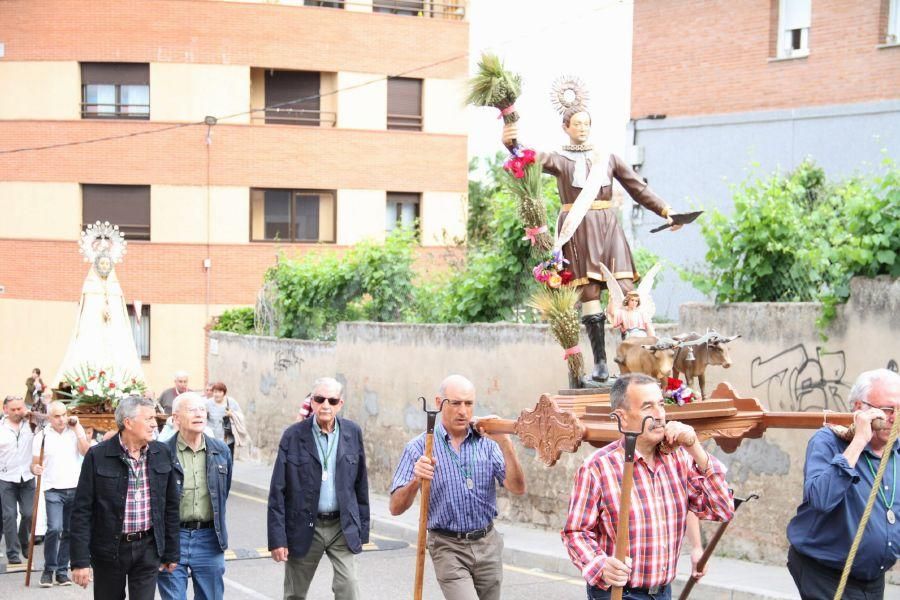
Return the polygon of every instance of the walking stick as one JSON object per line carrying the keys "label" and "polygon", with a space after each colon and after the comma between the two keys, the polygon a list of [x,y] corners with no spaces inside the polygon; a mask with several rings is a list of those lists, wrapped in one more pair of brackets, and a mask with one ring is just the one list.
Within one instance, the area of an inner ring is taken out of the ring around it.
{"label": "walking stick", "polygon": [[[703,571],[715,548],[719,542],[731,521],[727,521],[719,524],[718,528],[704,550],[703,554],[697,564],[696,569],[699,573]],[[687,600],[693,588],[699,579],[691,576],[688,580],[679,597],[679,600]],[[756,494],[752,494],[745,499],[734,498],[734,506],[736,511],[742,503],[751,501],[760,497]]]}
{"label": "walking stick", "polygon": [[[41,484],[42,475],[37,475],[36,480],[30,531],[28,554],[26,567],[25,586],[30,587],[31,572],[32,566],[35,541],[35,533],[38,514]],[[42,436],[38,464],[42,464],[44,456],[44,445],[46,437],[43,428],[40,435]]]}
{"label": "walking stick", "polygon": [[[631,495],[633,487],[634,456],[637,437],[642,434],[647,421],[651,421],[651,427],[654,420],[652,416],[645,416],[641,423],[641,429],[635,432],[623,430],[620,416],[614,412],[610,417],[616,420],[618,430],[625,436],[624,450],[625,454],[625,459],[621,489],[615,549],[615,558],[623,562],[630,552],[629,527],[629,520],[631,504]],[[622,600],[623,592],[623,587],[612,586],[611,600]]]}
{"label": "walking stick", "polygon": [[[430,480],[424,479],[421,484],[421,493],[419,523],[418,532],[414,589],[414,600],[422,600],[426,544],[427,522],[430,500]],[[425,442],[425,456],[431,461],[433,450],[433,436],[436,416],[442,411],[444,400],[437,411],[428,411],[425,397],[419,397],[427,416],[427,422]]]}

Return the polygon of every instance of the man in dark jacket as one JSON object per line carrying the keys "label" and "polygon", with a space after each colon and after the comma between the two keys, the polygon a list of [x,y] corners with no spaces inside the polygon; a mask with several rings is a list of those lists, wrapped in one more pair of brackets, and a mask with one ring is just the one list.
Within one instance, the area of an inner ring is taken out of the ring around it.
{"label": "man in dark jacket", "polygon": [[174,571],[179,561],[179,502],[175,471],[169,451],[163,444],[151,440],[156,424],[153,401],[137,396],[130,396],[120,401],[115,412],[118,435],[91,448],[85,457],[77,487],[71,519],[70,549],[73,581],[85,588],[90,581],[93,567],[95,600],[124,600],[126,583],[130,600],[152,600],[155,594],[157,575],[160,570]]}
{"label": "man in dark jacket", "polygon": [[187,600],[188,579],[193,580],[194,600],[218,600],[224,597],[225,550],[227,546],[225,510],[232,479],[232,455],[225,443],[203,433],[207,422],[206,399],[194,392],[187,392],[176,397],[171,408],[178,427],[178,433],[165,443],[172,457],[180,496],[180,546],[181,560],[174,572],[161,572],[157,581],[162,600]]}
{"label": "man in dark jacket", "polygon": [[336,600],[357,600],[359,596],[353,555],[361,552],[363,544],[368,542],[370,521],[366,464],[361,430],[354,422],[336,417],[343,405],[341,384],[332,378],[322,378],[315,382],[312,394],[312,409],[315,417],[291,425],[283,434],[272,476],[268,506],[268,546],[275,562],[286,561],[284,585],[284,600],[304,600],[322,554],[327,553],[332,562],[334,573],[333,589]]}

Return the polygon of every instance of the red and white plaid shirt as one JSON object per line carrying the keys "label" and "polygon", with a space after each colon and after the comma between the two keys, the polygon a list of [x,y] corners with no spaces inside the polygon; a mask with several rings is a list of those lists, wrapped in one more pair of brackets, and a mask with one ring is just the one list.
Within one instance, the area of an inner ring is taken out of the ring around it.
{"label": "red and white plaid shirt", "polygon": [[[701,472],[685,449],[679,448],[670,455],[658,454],[653,470],[636,451],[634,467],[634,483],[629,523],[630,555],[632,559],[632,571],[628,587],[646,588],[671,582],[676,577],[676,566],[686,527],[688,509],[702,519],[728,522],[733,516],[733,501],[724,478],[726,468],[710,454],[707,472]],[[624,457],[623,439],[596,451],[577,471],[562,539],[571,558],[589,584],[605,589],[610,587],[601,577],[606,558],[614,555]]]}
{"label": "red and white plaid shirt", "polygon": [[152,527],[151,504],[149,478],[147,472],[147,447],[142,448],[137,459],[133,458],[119,438],[124,454],[129,473],[123,525],[123,533],[132,533],[146,531]]}

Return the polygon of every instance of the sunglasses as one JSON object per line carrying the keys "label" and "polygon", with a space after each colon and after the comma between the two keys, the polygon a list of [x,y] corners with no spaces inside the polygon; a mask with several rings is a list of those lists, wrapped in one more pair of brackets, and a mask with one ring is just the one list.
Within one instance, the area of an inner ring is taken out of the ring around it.
{"label": "sunglasses", "polygon": [[341,398],[332,398],[321,396],[312,396],[311,398],[314,403],[320,404],[325,403],[326,399],[331,406],[336,406],[341,402]]}

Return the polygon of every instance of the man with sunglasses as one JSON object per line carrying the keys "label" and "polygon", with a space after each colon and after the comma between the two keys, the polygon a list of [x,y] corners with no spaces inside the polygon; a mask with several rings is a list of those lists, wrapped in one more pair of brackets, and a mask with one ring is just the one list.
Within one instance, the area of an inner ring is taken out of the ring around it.
{"label": "man with sunglasses", "polygon": [[515,495],[525,494],[524,474],[508,434],[482,434],[473,420],[473,409],[476,395],[474,385],[462,375],[450,375],[441,383],[434,406],[441,411],[441,417],[434,430],[434,452],[431,460],[424,456],[425,434],[421,434],[407,444],[393,478],[389,511],[396,516],[410,508],[417,496],[422,480],[432,480],[427,526],[429,530],[428,547],[443,596],[449,600],[468,600],[476,596],[481,600],[497,600],[501,597],[503,540],[492,524],[497,514],[496,487],[498,483]]}
{"label": "man with sunglasses", "polygon": [[275,562],[285,562],[284,600],[305,600],[317,566],[323,554],[328,554],[335,573],[332,588],[336,600],[357,600],[359,596],[354,555],[361,552],[363,544],[368,543],[370,522],[366,463],[361,428],[351,421],[337,416],[343,406],[342,385],[333,378],[321,378],[315,382],[311,396],[313,417],[294,423],[283,433],[273,471],[268,504],[268,547]]}
{"label": "man with sunglasses", "polygon": [[[787,565],[803,600],[833,597],[840,580],[843,568],[873,485],[875,475],[883,459],[888,461],[880,488],[858,550],[843,597],[849,599],[884,598],[885,572],[892,568],[900,551],[900,502],[895,503],[900,440],[891,448],[886,447],[900,401],[900,375],[886,368],[862,373],[851,390],[848,402],[854,412],[854,433],[824,427],[815,433],[808,444],[804,472],[803,501],[788,526],[787,535],[790,543]],[[889,427],[874,430],[874,419],[884,419]]]}

